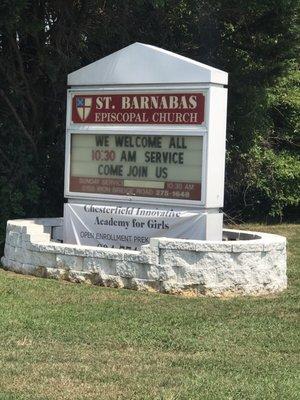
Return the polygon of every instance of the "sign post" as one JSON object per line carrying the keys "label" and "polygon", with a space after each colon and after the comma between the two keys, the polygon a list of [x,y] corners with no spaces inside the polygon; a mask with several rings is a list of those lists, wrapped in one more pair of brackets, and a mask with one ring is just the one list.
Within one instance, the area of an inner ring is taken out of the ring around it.
{"label": "sign post", "polygon": [[65,194],[68,200],[64,213],[64,242],[110,247],[138,249],[142,244],[147,244],[150,238],[159,236],[209,240],[220,240],[222,236],[222,214],[219,210],[223,205],[226,119],[227,93],[227,73],[152,46],[136,43],[70,74],[68,78],[67,122],[66,137]]}

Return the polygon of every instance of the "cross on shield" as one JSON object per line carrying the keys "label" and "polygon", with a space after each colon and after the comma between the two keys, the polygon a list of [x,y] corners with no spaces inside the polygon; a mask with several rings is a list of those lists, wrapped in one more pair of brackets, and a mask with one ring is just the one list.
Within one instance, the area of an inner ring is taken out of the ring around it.
{"label": "cross on shield", "polygon": [[92,103],[92,98],[81,97],[77,97],[76,100],[76,107],[78,115],[82,121],[85,121],[88,117],[91,111]]}

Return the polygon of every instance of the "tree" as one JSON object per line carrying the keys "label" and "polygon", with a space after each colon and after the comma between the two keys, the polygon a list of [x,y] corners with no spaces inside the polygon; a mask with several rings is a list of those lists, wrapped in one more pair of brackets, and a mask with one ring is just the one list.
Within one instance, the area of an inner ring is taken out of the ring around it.
{"label": "tree", "polygon": [[[298,201],[297,185],[299,177],[299,160],[296,153],[296,128],[299,124],[299,101],[294,86],[299,77],[293,72],[297,65],[297,16],[299,9],[299,0],[208,0],[190,1],[166,0],[104,1],[94,0],[58,1],[1,0],[0,9],[0,213],[2,243],[6,219],[20,217],[56,216],[62,214],[66,85],[66,74],[138,40],[159,46],[225,70],[229,72],[228,145],[226,193],[226,211],[234,216],[249,217],[269,214],[282,216],[288,214]],[[275,171],[270,180],[270,170]]]}

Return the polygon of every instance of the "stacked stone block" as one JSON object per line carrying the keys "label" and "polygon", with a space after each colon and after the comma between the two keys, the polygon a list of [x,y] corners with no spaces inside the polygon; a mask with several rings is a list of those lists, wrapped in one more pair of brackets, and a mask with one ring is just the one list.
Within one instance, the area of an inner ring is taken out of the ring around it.
{"label": "stacked stone block", "polygon": [[152,238],[149,245],[142,246],[140,251],[123,250],[74,245],[59,243],[52,240],[53,232],[58,232],[63,222],[59,217],[49,219],[23,220],[8,221],[4,256],[1,261],[4,268],[15,272],[43,277],[68,280],[72,282],[82,282],[111,287],[189,295],[193,296],[259,295],[278,292],[286,288],[287,283],[286,270],[286,238],[277,235],[229,230],[223,230],[227,241],[212,242],[163,238]]}

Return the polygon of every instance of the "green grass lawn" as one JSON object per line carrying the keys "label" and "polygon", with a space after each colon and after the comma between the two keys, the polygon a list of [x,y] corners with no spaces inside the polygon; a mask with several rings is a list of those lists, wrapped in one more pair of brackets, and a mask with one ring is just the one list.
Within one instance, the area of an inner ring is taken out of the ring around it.
{"label": "green grass lawn", "polygon": [[279,225],[268,227],[244,224],[243,228],[282,234],[288,237],[288,289],[280,295],[261,298],[237,298],[231,299],[207,298],[189,298],[81,285],[18,275],[0,270],[0,399],[31,399],[191,399],[279,399],[300,399],[299,358],[299,338],[298,309],[299,305],[300,225]]}

